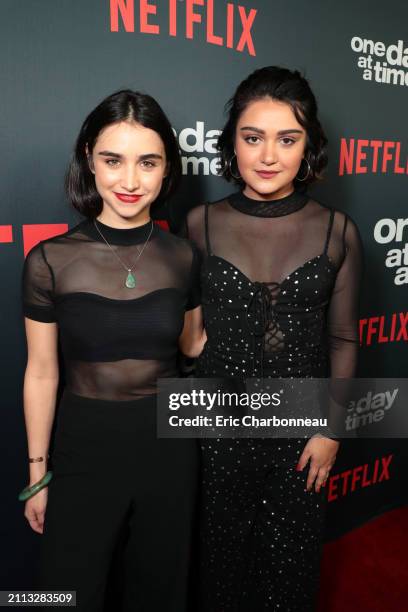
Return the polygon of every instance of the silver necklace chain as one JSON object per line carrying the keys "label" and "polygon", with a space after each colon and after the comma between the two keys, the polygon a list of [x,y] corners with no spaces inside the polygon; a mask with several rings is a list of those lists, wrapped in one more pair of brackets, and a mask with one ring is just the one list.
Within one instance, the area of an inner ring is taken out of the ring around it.
{"label": "silver necklace chain", "polygon": [[154,224],[152,219],[151,221],[151,228],[148,236],[141,250],[135,245],[138,251],[138,255],[132,268],[129,268],[123,261],[116,251],[112,247],[106,239],[98,227],[95,218],[93,222],[96,229],[101,237],[112,252],[116,257],[127,272],[131,273],[135,266],[137,262],[140,258],[143,253],[144,249],[145,249],[154,229]]}

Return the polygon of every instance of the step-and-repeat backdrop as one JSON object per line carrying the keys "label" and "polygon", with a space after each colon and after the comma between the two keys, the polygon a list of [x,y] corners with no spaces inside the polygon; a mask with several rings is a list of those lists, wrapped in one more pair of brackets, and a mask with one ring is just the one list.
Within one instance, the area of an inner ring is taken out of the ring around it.
{"label": "step-and-repeat backdrop", "polygon": [[[175,228],[189,207],[226,195],[232,189],[217,173],[220,164],[214,144],[224,121],[223,107],[239,82],[251,71],[265,65],[278,65],[303,70],[318,98],[322,122],[328,134],[330,163],[325,181],[313,189],[312,194],[322,202],[348,212],[360,228],[365,248],[365,276],[360,317],[360,377],[394,378],[407,376],[408,296],[408,132],[407,121],[408,97],[408,6],[404,0],[344,2],[283,2],[273,0],[28,0],[3,0],[0,24],[1,57],[0,134],[1,149],[0,218],[1,310],[0,332],[1,386],[1,588],[28,588],[40,537],[31,532],[23,517],[23,508],[17,501],[17,493],[27,482],[27,465],[22,403],[22,383],[25,361],[25,348],[20,301],[20,279],[24,256],[37,241],[62,232],[80,221],[66,202],[63,191],[63,178],[75,137],[86,114],[105,96],[123,87],[144,91],[156,97],[171,119],[178,138],[183,161],[183,182],[177,197],[158,215]],[[378,440],[345,440],[327,487],[329,514],[326,538],[332,538],[393,507],[407,503],[407,453],[404,439]],[[381,398],[366,397],[355,410],[350,407],[350,426],[356,427],[386,414]]]}

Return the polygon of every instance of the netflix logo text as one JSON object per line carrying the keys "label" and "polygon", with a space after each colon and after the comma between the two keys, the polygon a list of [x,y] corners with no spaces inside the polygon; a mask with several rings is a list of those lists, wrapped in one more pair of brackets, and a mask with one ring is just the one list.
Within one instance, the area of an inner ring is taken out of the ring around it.
{"label": "netflix logo text", "polygon": [[393,454],[375,459],[374,463],[370,464],[369,463],[352,468],[338,474],[331,476],[328,482],[328,486],[327,497],[329,502],[335,501],[342,497],[354,492],[359,489],[378,484],[390,480],[390,466],[393,458]]}
{"label": "netflix logo text", "polygon": [[367,139],[341,138],[340,147],[339,167],[338,172],[340,176],[355,174],[385,174],[408,175],[408,163],[407,154],[403,149],[401,142],[395,141],[386,141],[375,139]]}
{"label": "netflix logo text", "polygon": [[393,342],[404,342],[408,341],[408,312],[400,312],[386,315],[374,316],[368,318],[360,319],[359,324],[360,345],[365,346],[369,346],[373,344],[377,344]]}
{"label": "netflix logo text", "polygon": [[[186,0],[182,2],[178,0],[131,0],[110,0],[110,32],[119,32],[121,27],[126,32],[133,33],[137,32],[155,35],[165,34],[175,37],[180,35],[193,40],[197,34],[198,30],[204,30],[205,39],[207,43],[233,49],[238,52],[245,52],[252,56],[256,56],[255,48],[252,31],[257,13],[257,8],[248,8],[228,2],[223,3],[222,15],[219,19],[215,19],[215,0]],[[163,14],[166,21],[165,28],[158,23],[158,16]]]}

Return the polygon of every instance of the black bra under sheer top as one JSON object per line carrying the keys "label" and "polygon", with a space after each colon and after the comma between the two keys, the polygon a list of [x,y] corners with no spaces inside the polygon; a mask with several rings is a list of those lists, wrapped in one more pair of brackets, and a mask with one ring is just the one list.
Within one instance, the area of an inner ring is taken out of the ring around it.
{"label": "black bra under sheer top", "polygon": [[[66,369],[67,388],[73,393],[87,397],[111,400],[131,400],[155,392],[157,377],[177,376],[176,360],[178,349],[178,339],[183,327],[185,311],[200,304],[199,272],[200,264],[198,251],[192,244],[161,229],[150,222],[140,227],[121,230],[96,222],[99,232],[92,221],[84,221],[66,233],[40,243],[32,249],[25,261],[23,277],[23,299],[25,316],[36,321],[57,323]],[[131,269],[135,280],[135,287],[126,287],[128,272],[125,268]],[[141,256],[138,255],[150,234],[149,240]],[[99,231],[111,246],[106,244]]]}

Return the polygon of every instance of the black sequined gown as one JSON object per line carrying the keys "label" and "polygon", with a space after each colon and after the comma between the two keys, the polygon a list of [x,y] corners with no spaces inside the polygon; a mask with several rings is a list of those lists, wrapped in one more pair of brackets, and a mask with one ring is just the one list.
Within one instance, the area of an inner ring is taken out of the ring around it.
{"label": "black sequined gown", "polygon": [[[238,193],[218,202],[193,209],[187,219],[188,233],[203,253],[202,284],[204,317],[208,340],[198,362],[198,376],[280,377],[352,377],[355,370],[357,351],[357,300],[360,281],[361,251],[359,235],[354,223],[345,214],[326,207],[296,192],[274,202],[260,202]],[[325,508],[325,492],[305,492],[308,467],[299,473],[295,468],[306,441],[301,439],[207,439],[202,444],[203,459],[200,609],[204,612],[227,612],[273,610],[285,612],[305,612],[313,610],[318,581]]]}

